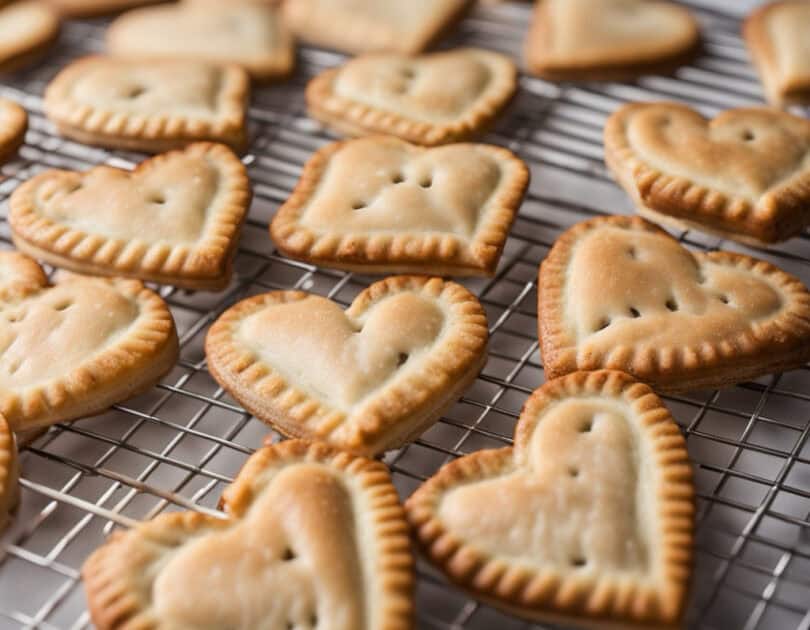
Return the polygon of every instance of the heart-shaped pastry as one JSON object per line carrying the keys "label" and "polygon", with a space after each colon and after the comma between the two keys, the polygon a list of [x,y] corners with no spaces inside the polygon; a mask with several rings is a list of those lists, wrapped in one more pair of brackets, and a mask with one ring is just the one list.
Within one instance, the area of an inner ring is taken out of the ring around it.
{"label": "heart-shaped pastry", "polygon": [[0,534],[8,522],[9,516],[18,502],[19,490],[17,483],[18,473],[17,452],[14,434],[4,417],[0,416]]}
{"label": "heart-shaped pastry", "polygon": [[485,361],[488,335],[486,316],[478,300],[462,286],[436,278],[399,276],[382,279],[362,292],[345,312],[327,298],[296,291],[279,291],[248,298],[225,312],[210,329],[206,341],[206,354],[211,375],[249,411],[288,436],[326,441],[340,448],[362,454],[377,454],[412,440],[434,422],[477,375]]}
{"label": "heart-shaped pastry", "polygon": [[23,143],[28,124],[28,119],[26,111],[16,103],[7,99],[0,98],[0,160],[4,160],[14,154]]}
{"label": "heart-shaped pastry", "polygon": [[81,143],[155,153],[182,147],[194,141],[222,142],[240,152],[246,145],[246,110],[250,86],[249,78],[245,71],[236,65],[219,65],[199,61],[175,59],[147,60],[92,56],[74,62],[62,69],[46,88],[44,103],[45,113],[62,134]]}
{"label": "heart-shaped pastry", "polygon": [[475,452],[445,465],[406,501],[406,515],[428,558],[452,580],[477,597],[514,614],[541,621],[594,628],[677,628],[685,606],[691,565],[694,509],[691,471],[684,440],[665,406],[648,387],[618,371],[579,372],[545,384],[528,398],[515,430],[514,447]]}
{"label": "heart-shaped pastry", "polygon": [[407,630],[413,627],[413,561],[403,509],[386,467],[381,463],[334,450],[322,444],[310,445],[296,440],[261,448],[249,461],[222,497],[227,520],[192,512],[167,513],[124,533],[117,533],[88,559],[82,571],[92,619],[98,629],[223,628],[230,630]]}
{"label": "heart-shaped pastry", "polygon": [[795,368],[810,360],[810,294],[799,280],[763,260],[727,252],[692,253],[683,247],[675,238],[639,217],[600,217],[575,225],[559,238],[540,268],[538,295],[539,336],[546,373],[551,379],[574,371],[604,368],[624,370],[661,391],[671,392],[727,386],[769,373]]}
{"label": "heart-shaped pastry", "polygon": [[0,257],[0,410],[15,431],[25,431],[98,413],[148,388],[173,367],[178,354],[178,341],[171,313],[161,298],[135,280],[93,278],[66,273],[51,286],[35,261],[19,253],[1,252]]}
{"label": "heart-shaped pastry", "polygon": [[751,14],[744,23],[743,34],[754,62],[758,68],[768,101],[774,105],[803,104],[810,102],[810,48],[807,44],[807,26],[810,22],[810,4],[804,0],[782,0],[766,4]]}
{"label": "heart-shaped pastry", "polygon": [[810,221],[810,121],[771,109],[761,108],[729,110],[709,121],[687,106],[674,103],[634,104],[622,106],[608,119],[605,129],[605,154],[607,163],[620,183],[636,201],[639,213],[654,220],[684,228],[697,228],[756,245],[777,242],[798,234]]}
{"label": "heart-shaped pastry", "polygon": [[369,52],[397,52],[407,54],[416,54],[427,48],[458,19],[471,4],[470,0],[374,0],[296,0],[282,3],[285,21],[297,36],[311,44],[327,47],[354,54]]}
{"label": "heart-shaped pastry", "polygon": [[334,143],[319,150],[305,165],[300,181],[286,203],[279,210],[271,223],[271,238],[285,255],[321,265],[367,273],[424,273],[440,275],[493,275],[511,226],[529,182],[529,170],[523,162],[506,149],[482,144],[456,144],[426,150],[393,137],[374,136],[350,141]]}
{"label": "heart-shaped pastry", "polygon": [[553,80],[593,80],[631,78],[648,73],[669,71],[682,64],[693,54],[699,39],[699,29],[696,21],[688,10],[674,3],[656,0],[538,0],[526,44],[526,61],[530,71],[540,76]]}
{"label": "heart-shaped pastry", "polygon": [[60,27],[58,16],[45,2],[38,0],[24,0],[24,1],[9,3],[3,2],[0,8],[0,72],[8,72],[15,71],[36,61],[43,55],[58,36]]}
{"label": "heart-shaped pastry", "polygon": [[422,145],[437,145],[464,139],[485,129],[509,101],[517,88],[516,67],[509,57],[481,49],[465,48],[416,56],[375,54],[356,58],[337,68],[328,69],[310,81],[306,91],[308,110],[311,116],[348,135],[358,136],[374,133],[390,134]]}
{"label": "heart-shaped pastry", "polygon": [[294,60],[294,41],[281,21],[279,10],[268,2],[250,2],[229,0],[228,2],[184,2],[163,6],[145,8],[128,12],[114,21],[107,30],[106,37],[108,49],[112,54],[140,59],[176,57],[242,65],[254,78],[264,80],[284,76],[292,71]]}
{"label": "heart-shaped pastry", "polygon": [[127,276],[193,289],[218,290],[227,286],[231,276],[233,259],[240,230],[250,202],[250,186],[246,169],[238,158],[224,145],[197,142],[183,150],[165,154],[145,161],[132,172],[105,166],[97,167],[85,173],[55,170],[42,173],[17,188],[11,197],[9,219],[15,243],[20,250],[53,265],[84,273]]}

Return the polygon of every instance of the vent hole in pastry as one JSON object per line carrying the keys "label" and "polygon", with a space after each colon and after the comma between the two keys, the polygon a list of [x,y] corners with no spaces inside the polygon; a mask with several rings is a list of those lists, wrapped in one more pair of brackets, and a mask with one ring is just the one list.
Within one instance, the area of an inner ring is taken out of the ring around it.
{"label": "vent hole in pastry", "polygon": [[674,312],[678,310],[678,306],[676,301],[672,298],[670,298],[666,303],[666,307],[669,311]]}
{"label": "vent hole in pastry", "polygon": [[410,356],[406,353],[402,353],[398,354],[397,367],[401,367],[403,365],[408,361],[409,357]]}
{"label": "vent hole in pastry", "polygon": [[365,208],[366,207],[365,203],[364,203],[360,201],[355,201],[351,206],[353,210],[360,210]]}
{"label": "vent hole in pastry", "polygon": [[568,471],[570,476],[574,478],[578,477],[579,473],[579,469],[575,467],[569,467]]}
{"label": "vent hole in pastry", "polygon": [[159,193],[155,193],[151,198],[150,201],[155,204],[160,205],[161,205],[165,204],[167,200],[165,196]]}
{"label": "vent hole in pastry", "polygon": [[397,184],[403,183],[405,180],[404,175],[400,173],[396,173],[392,178],[392,183]]}
{"label": "vent hole in pastry", "polygon": [[587,564],[587,560],[583,557],[581,556],[577,556],[571,559],[571,565],[574,567],[579,568],[583,567]]}
{"label": "vent hole in pastry", "polygon": [[745,130],[743,133],[742,137],[743,141],[748,142],[752,141],[755,139],[755,135],[753,131],[749,130]]}
{"label": "vent hole in pastry", "polygon": [[627,254],[630,259],[636,259],[637,257],[637,253],[635,247],[631,247],[627,250]]}
{"label": "vent hole in pastry", "polygon": [[54,305],[54,310],[59,311],[64,311],[68,309],[73,304],[72,302],[68,300],[69,301],[63,301],[58,303]]}
{"label": "vent hole in pastry", "polygon": [[16,373],[20,368],[22,364],[22,361],[18,360],[16,360],[9,366],[8,371],[9,375],[12,375]]}
{"label": "vent hole in pastry", "polygon": [[284,551],[282,555],[282,560],[286,562],[293,561],[296,557],[295,553],[293,552],[291,548],[287,547]]}
{"label": "vent hole in pastry", "polygon": [[420,181],[420,186],[423,188],[429,188],[431,187],[433,182],[431,177],[427,176]]}
{"label": "vent hole in pastry", "polygon": [[317,614],[313,614],[310,621],[310,625],[312,629],[316,628],[318,624],[318,618]]}
{"label": "vent hole in pastry", "polygon": [[593,427],[593,421],[591,420],[587,420],[580,428],[580,432],[583,433],[590,433]]}
{"label": "vent hole in pastry", "polygon": [[142,86],[133,86],[127,93],[127,98],[131,99],[135,99],[142,95],[146,92],[146,88]]}
{"label": "vent hole in pastry", "polygon": [[632,318],[637,318],[641,317],[641,313],[635,308],[634,307],[630,307],[629,311]]}
{"label": "vent hole in pastry", "polygon": [[727,295],[721,295],[717,298],[724,304],[729,304],[730,301]]}
{"label": "vent hole in pastry", "polygon": [[6,316],[7,321],[10,323],[16,323],[21,321],[25,318],[25,313],[11,313]]}
{"label": "vent hole in pastry", "polygon": [[413,69],[409,68],[404,68],[401,73],[404,78],[409,79],[413,79],[415,76],[415,72]]}
{"label": "vent hole in pastry", "polygon": [[596,326],[595,331],[596,332],[606,329],[610,324],[611,323],[610,319],[606,318],[604,318],[600,320]]}

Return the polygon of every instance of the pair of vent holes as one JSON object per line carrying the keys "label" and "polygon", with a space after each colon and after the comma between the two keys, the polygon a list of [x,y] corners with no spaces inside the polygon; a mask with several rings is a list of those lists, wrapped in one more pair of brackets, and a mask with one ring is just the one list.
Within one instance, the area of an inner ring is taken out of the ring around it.
{"label": "pair of vent holes", "polygon": [[[433,183],[433,180],[431,176],[425,176],[419,182],[419,186],[424,189],[430,189]],[[392,176],[391,181],[394,185],[405,183],[406,179],[404,175],[400,173],[398,173]],[[355,201],[351,206],[354,211],[361,210],[367,207],[366,203],[362,201]]]}
{"label": "pair of vent holes", "polygon": [[[753,142],[756,138],[756,134],[751,129],[745,129],[741,134],[741,140],[744,142]],[[670,118],[663,118],[663,127],[669,126],[672,122]]]}
{"label": "pair of vent holes", "polygon": [[[6,320],[10,323],[17,323],[22,322],[25,318],[27,313],[23,312],[18,313],[12,313],[6,316]],[[57,312],[61,312],[66,310],[72,306],[73,302],[68,300],[59,302],[53,305],[53,310]]]}

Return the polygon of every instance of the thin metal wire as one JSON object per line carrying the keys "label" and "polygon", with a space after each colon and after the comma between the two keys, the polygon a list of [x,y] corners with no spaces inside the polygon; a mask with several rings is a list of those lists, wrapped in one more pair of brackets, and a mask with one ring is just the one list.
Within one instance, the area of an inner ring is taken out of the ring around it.
{"label": "thin metal wire", "polygon": [[[79,572],[83,560],[115,527],[127,527],[167,509],[196,509],[215,515],[218,496],[268,430],[231,400],[208,375],[202,344],[209,325],[226,308],[244,296],[268,290],[298,288],[323,294],[345,305],[374,279],[286,260],[273,250],[267,232],[268,218],[289,193],[310,153],[333,138],[307,117],[302,91],[307,79],[344,58],[332,52],[303,47],[297,73],[289,83],[258,89],[250,113],[253,146],[245,160],[254,183],[255,200],[236,261],[237,279],[222,294],[192,294],[167,287],[159,288],[177,319],[183,355],[174,371],[149,393],[116,406],[101,417],[55,427],[23,452],[22,504],[10,530],[0,539],[0,628],[88,628]],[[631,212],[631,204],[611,180],[602,160],[601,131],[605,116],[623,101],[673,99],[688,102],[707,114],[761,101],[761,91],[738,35],[739,21],[718,11],[704,11],[692,0],[705,27],[704,55],[672,77],[647,77],[633,84],[556,85],[522,75],[521,92],[487,140],[511,148],[532,166],[534,180],[494,279],[468,281],[490,316],[490,361],[476,382],[438,424],[409,446],[385,456],[404,497],[446,461],[475,450],[509,444],[522,401],[544,379],[536,335],[536,268],[561,231],[579,220],[602,213]],[[702,392],[666,399],[686,436],[695,465],[698,505],[695,583],[688,621],[694,628],[810,628],[810,428],[810,369],[805,368],[722,391]],[[129,168],[141,159],[137,154],[93,149],[59,138],[42,116],[40,95],[51,76],[71,58],[102,49],[103,20],[69,24],[56,51],[36,69],[10,77],[0,94],[20,101],[31,113],[31,129],[18,158],[0,167],[0,214],[5,214],[7,196],[21,181],[50,167],[84,169],[100,163]],[[453,629],[533,627],[470,600],[450,586],[430,567],[419,563],[419,628]],[[518,56],[530,9],[515,3],[478,9],[461,24],[451,44],[481,45]],[[755,252],[810,282],[810,236],[805,234],[783,246]],[[675,234],[686,245],[697,249],[745,248],[694,232]],[[8,225],[0,221],[0,241],[10,245]]]}

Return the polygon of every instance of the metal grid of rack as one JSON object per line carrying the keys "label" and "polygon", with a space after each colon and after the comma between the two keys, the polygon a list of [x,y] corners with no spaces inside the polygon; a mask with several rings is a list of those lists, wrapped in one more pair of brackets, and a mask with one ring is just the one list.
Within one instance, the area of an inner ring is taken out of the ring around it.
{"label": "metal grid of rack", "polygon": [[[159,291],[172,307],[182,343],[181,359],[171,374],[152,390],[97,417],[53,428],[22,452],[22,503],[11,528],[0,538],[0,628],[89,628],[78,571],[84,559],[115,527],[126,527],[168,509],[214,510],[222,490],[269,431],[218,388],[207,372],[202,343],[209,324],[227,307],[243,297],[268,290],[298,288],[320,293],[347,305],[373,278],[322,269],[284,259],[274,251],[267,233],[268,218],[289,193],[308,155],[332,138],[306,116],[302,90],[308,78],[344,59],[332,52],[303,47],[296,75],[287,83],[257,89],[251,110],[252,148],[246,159],[255,187],[255,199],[237,257],[235,282],[224,292],[193,294],[165,287]],[[494,279],[465,282],[486,306],[491,330],[490,360],[476,382],[442,420],[411,445],[385,456],[403,497],[446,461],[471,451],[508,444],[523,400],[544,378],[536,337],[536,268],[560,232],[581,219],[600,213],[631,213],[631,203],[608,176],[602,160],[601,129],[604,119],[621,101],[663,99],[686,101],[708,115],[729,107],[761,102],[761,91],[738,35],[739,22],[727,14],[695,7],[706,31],[703,55],[672,77],[646,77],[633,84],[556,85],[522,75],[520,94],[486,141],[510,147],[532,166],[533,182]],[[696,568],[688,622],[691,628],[810,629],[810,368],[787,372],[730,389],[666,398],[686,436],[695,468],[698,496]],[[19,157],[0,168],[0,215],[5,216],[7,197],[20,182],[49,167],[87,168],[99,163],[128,167],[140,160],[139,155],[88,148],[56,136],[42,114],[40,97],[48,80],[71,58],[102,49],[103,21],[68,23],[57,48],[37,67],[6,80],[0,94],[20,101],[31,113],[31,128]],[[529,624],[503,615],[464,596],[420,562],[418,589],[419,629],[530,628]],[[519,55],[530,8],[524,4],[483,5],[463,21],[447,45],[473,44]],[[774,249],[754,252],[810,282],[810,234]],[[746,249],[693,231],[676,235],[694,249]],[[9,247],[8,226],[0,221],[0,240]]]}

